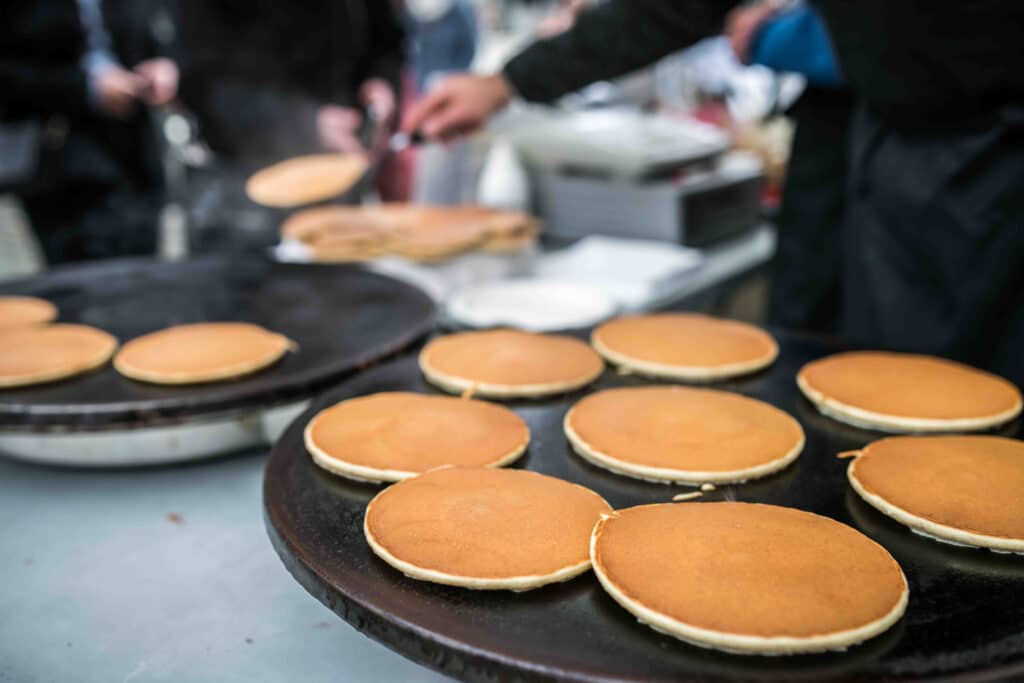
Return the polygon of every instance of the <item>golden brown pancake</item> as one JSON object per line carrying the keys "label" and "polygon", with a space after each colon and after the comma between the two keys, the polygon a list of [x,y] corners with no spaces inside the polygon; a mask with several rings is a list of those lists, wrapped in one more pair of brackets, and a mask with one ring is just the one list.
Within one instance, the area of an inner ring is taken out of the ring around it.
{"label": "golden brown pancake", "polygon": [[352,206],[327,206],[301,210],[292,215],[281,225],[281,237],[310,243],[317,243],[326,239],[337,239],[360,240],[370,242],[378,242],[383,240],[386,232],[362,207]]}
{"label": "golden brown pancake", "polygon": [[50,382],[81,374],[105,364],[113,354],[118,345],[117,339],[102,330],[82,325],[68,324],[55,324],[13,329],[0,333],[0,387],[9,388]]}
{"label": "golden brown pancake", "polygon": [[1021,394],[1017,388],[1002,378],[956,362],[930,356],[885,352],[862,351],[837,354],[806,364],[796,377],[799,387],[821,412],[843,422],[858,426],[889,431],[933,432],[984,429],[1007,422],[1021,412]]}
{"label": "golden brown pancake", "polygon": [[412,260],[433,261],[445,259],[468,251],[481,245],[485,239],[479,220],[467,220],[451,217],[437,210],[424,210],[420,218],[403,227],[395,236],[391,244],[392,250],[398,255]]}
{"label": "golden brown pancake", "polygon": [[650,376],[693,381],[708,381],[750,373],[770,365],[778,355],[778,346],[769,334],[757,327],[743,323],[690,313],[665,313],[661,314],[626,316],[607,322],[595,329],[591,341],[601,355],[624,370]]}
{"label": "golden brown pancake", "polygon": [[530,436],[526,423],[512,411],[500,406],[475,400],[397,392],[387,392],[343,401],[317,414],[305,429],[305,444],[317,465],[337,474],[362,481],[398,481],[444,465],[471,467],[500,467],[516,460],[526,449]]}
{"label": "golden brown pancake", "polygon": [[52,322],[57,318],[58,312],[57,308],[50,302],[39,298],[24,296],[0,296],[0,332],[22,327],[40,325]]}
{"label": "golden brown pancake", "polygon": [[365,261],[385,255],[387,251],[386,243],[382,237],[377,241],[370,241],[364,236],[354,235],[332,235],[323,237],[310,245],[313,260],[320,262],[354,262]]}
{"label": "golden brown pancake", "polygon": [[974,435],[970,436],[917,436],[891,437],[869,444],[848,467],[848,478],[855,491],[871,505],[917,532],[943,541],[1007,552],[1024,553],[1024,442],[999,437]]}
{"label": "golden brown pancake", "polygon": [[611,597],[645,624],[698,646],[746,654],[786,654],[841,649],[877,635],[895,623],[905,610],[909,589],[900,567],[884,548],[852,528],[828,518],[795,509],[759,504],[725,502],[643,505],[615,512],[596,524],[590,545],[594,572]]}
{"label": "golden brown pancake", "polygon": [[381,559],[412,578],[475,589],[506,589],[520,591],[570,579],[590,568],[588,545],[591,531],[601,514],[611,511],[607,503],[595,493],[575,484],[525,470],[477,468],[441,468],[398,483],[378,494],[367,507],[363,531],[372,549]]}
{"label": "golden brown pancake", "polygon": [[574,405],[565,416],[565,432],[575,451],[595,465],[626,476],[655,481],[695,484],[740,482],[768,475],[790,464],[800,453],[804,444],[804,435],[799,423],[786,413],[764,402],[727,392],[699,388],[654,386],[609,389],[592,394]]}
{"label": "golden brown pancake", "polygon": [[193,384],[233,379],[256,372],[276,362],[292,347],[292,342],[285,337],[253,324],[232,322],[219,322],[176,326],[136,338],[125,344],[114,360],[114,366],[122,374],[135,380],[159,384]]}
{"label": "golden brown pancake", "polygon": [[430,382],[450,392],[459,393],[470,391],[481,396],[500,397],[540,396],[561,393],[584,386],[595,380],[603,370],[603,363],[598,355],[584,343],[571,337],[530,333],[513,330],[489,330],[457,333],[436,338],[423,349],[419,358],[420,368]]}
{"label": "golden brown pancake", "polygon": [[367,166],[365,159],[357,155],[345,154],[318,154],[292,158],[263,169],[250,177],[246,185],[246,193],[252,201],[266,206],[288,208],[330,199],[343,193],[353,186],[365,173]]}

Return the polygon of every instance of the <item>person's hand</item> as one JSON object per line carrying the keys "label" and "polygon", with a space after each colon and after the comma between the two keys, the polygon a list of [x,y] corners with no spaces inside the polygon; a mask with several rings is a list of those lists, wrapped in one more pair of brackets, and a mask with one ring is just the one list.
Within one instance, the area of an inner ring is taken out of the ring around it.
{"label": "person's hand", "polygon": [[592,4],[592,0],[568,0],[541,21],[537,29],[537,37],[542,38],[549,38],[565,32],[573,27],[580,13],[585,10]]}
{"label": "person's hand", "polygon": [[142,80],[143,86],[140,92],[141,99],[149,106],[162,106],[173,100],[177,94],[179,78],[179,71],[177,66],[172,60],[165,58],[155,58],[141,62],[135,66],[134,73]]}
{"label": "person's hand", "polygon": [[444,79],[413,107],[402,128],[407,132],[420,131],[425,137],[444,141],[473,132],[479,128],[494,114],[508,104],[512,95],[511,88],[502,75],[485,76],[455,75]]}
{"label": "person's hand", "polygon": [[749,62],[751,45],[755,36],[762,25],[780,10],[777,2],[765,1],[751,5],[743,5],[733,10],[726,19],[725,32],[735,55],[740,62],[745,64]]}
{"label": "person's hand", "polygon": [[362,120],[362,115],[356,109],[334,105],[325,105],[320,107],[317,114],[317,129],[320,143],[325,149],[333,151],[357,154],[364,154],[365,150],[358,137],[358,130]]}
{"label": "person's hand", "polygon": [[139,76],[117,65],[110,65],[95,72],[91,77],[92,81],[91,86],[95,99],[95,104],[103,113],[119,118],[126,118],[132,114],[143,87],[143,81]]}

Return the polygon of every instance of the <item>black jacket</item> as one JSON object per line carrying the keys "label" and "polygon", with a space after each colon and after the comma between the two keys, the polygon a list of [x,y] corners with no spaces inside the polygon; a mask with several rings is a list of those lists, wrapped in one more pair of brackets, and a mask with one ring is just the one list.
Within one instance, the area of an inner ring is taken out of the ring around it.
{"label": "black jacket", "polygon": [[197,115],[204,136],[215,150],[231,158],[258,163],[317,149],[315,112],[321,104],[357,105],[357,90],[364,81],[375,77],[387,80],[398,94],[404,43],[403,29],[389,0],[179,0],[177,21],[182,50],[182,99]]}
{"label": "black jacket", "polygon": [[548,102],[593,82],[617,77],[650,64],[660,58],[720,32],[726,15],[738,0],[614,0],[581,15],[573,29],[560,35],[535,43],[507,64],[503,72],[518,94],[530,101]]}
{"label": "black jacket", "polygon": [[[835,45],[841,68],[857,98],[888,122],[921,125],[971,116],[1009,102],[1024,101],[1024,3],[1019,0],[971,0],[967,2],[936,2],[932,0],[812,0],[826,22]],[[533,101],[549,101],[594,81],[620,76],[720,31],[725,16],[737,0],[614,0],[582,15],[572,31],[532,45],[507,65],[504,72],[520,96]]]}
{"label": "black jacket", "polygon": [[[0,120],[11,121],[31,119],[46,121],[55,116],[63,117],[69,127],[61,161],[62,183],[85,183],[103,186],[130,186],[145,189],[157,188],[163,180],[155,136],[148,113],[141,107],[129,120],[113,119],[95,111],[89,101],[87,78],[79,63],[85,49],[85,40],[75,0],[5,0],[0,11]],[[128,68],[145,59],[157,55],[160,49],[151,29],[151,20],[159,3],[149,0],[106,0],[103,5],[105,23],[112,39],[115,56]]]}

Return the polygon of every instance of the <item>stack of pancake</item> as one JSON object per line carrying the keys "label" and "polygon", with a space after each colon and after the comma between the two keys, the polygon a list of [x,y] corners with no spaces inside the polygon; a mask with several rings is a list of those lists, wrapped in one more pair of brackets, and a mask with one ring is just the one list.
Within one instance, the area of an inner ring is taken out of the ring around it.
{"label": "stack of pancake", "polygon": [[473,251],[498,252],[518,251],[533,244],[539,231],[539,222],[523,212],[498,210],[474,205],[434,206],[407,204],[383,204],[359,206],[329,206],[306,209],[291,216],[281,227],[281,240],[299,242],[308,248],[313,259],[322,262],[345,262],[364,261],[388,255],[398,256],[419,262],[438,262]]}

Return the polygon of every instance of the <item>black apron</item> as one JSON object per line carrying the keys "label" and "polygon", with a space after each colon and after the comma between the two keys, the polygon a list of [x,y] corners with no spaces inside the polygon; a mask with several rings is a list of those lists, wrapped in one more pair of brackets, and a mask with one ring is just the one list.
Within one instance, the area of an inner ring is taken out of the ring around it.
{"label": "black apron", "polygon": [[816,0],[835,43],[839,63],[858,102],[850,122],[845,214],[842,225],[840,333],[858,344],[948,356],[997,372],[1024,386],[1024,261],[1024,71],[1021,67],[1024,3],[1010,0],[977,0],[969,3],[875,0]]}
{"label": "black apron", "polygon": [[970,121],[917,131],[889,126],[866,107],[859,107],[851,124],[847,214],[843,226],[843,298],[841,332],[851,340],[868,345],[936,354],[955,358],[1002,374],[1024,386],[1024,107],[1005,106]]}

